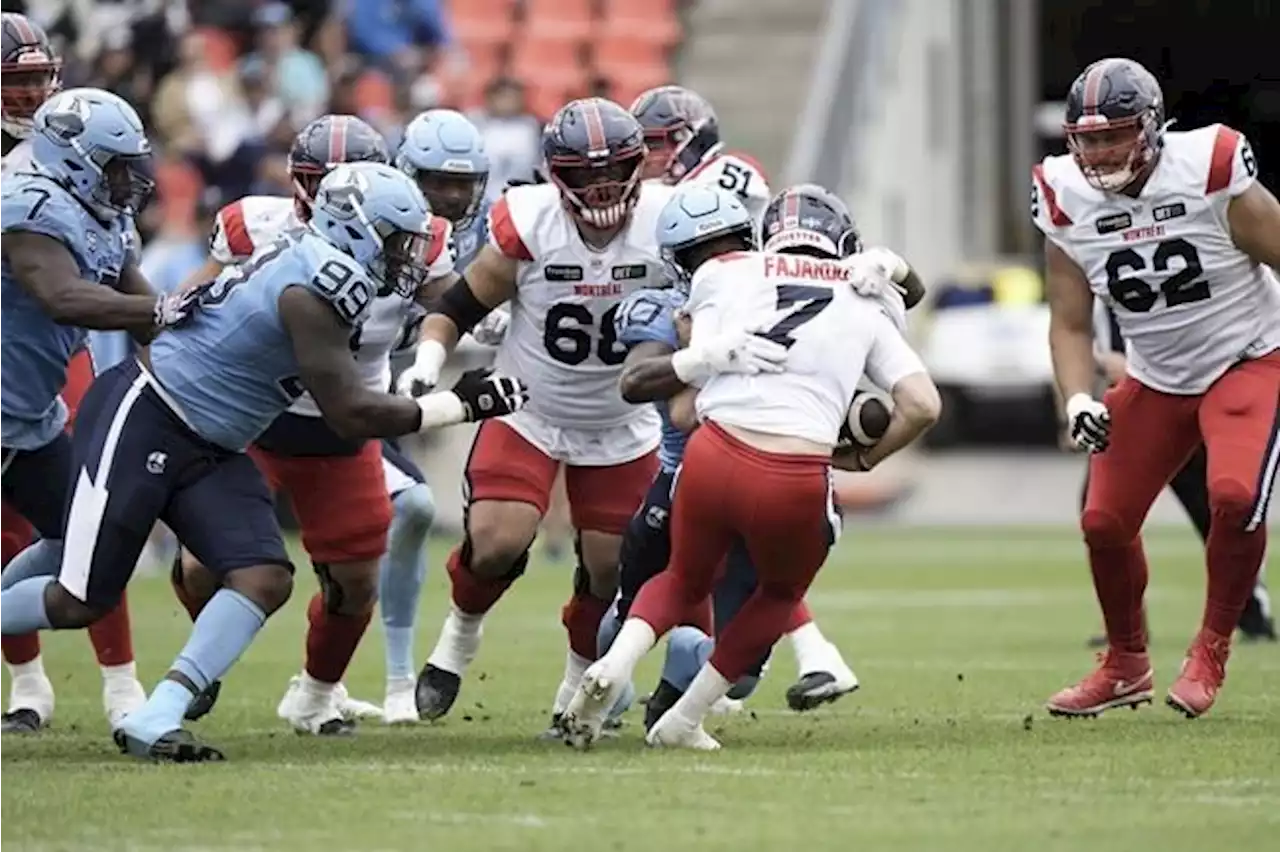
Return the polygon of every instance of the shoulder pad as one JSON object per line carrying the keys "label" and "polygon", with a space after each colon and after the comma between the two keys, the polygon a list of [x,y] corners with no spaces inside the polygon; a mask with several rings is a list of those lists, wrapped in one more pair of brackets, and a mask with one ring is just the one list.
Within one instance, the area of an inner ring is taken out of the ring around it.
{"label": "shoulder pad", "polygon": [[619,304],[614,319],[616,335],[619,341],[629,346],[648,341],[662,343],[674,347],[678,344],[674,321],[674,311],[684,300],[675,290],[643,289],[633,292]]}
{"label": "shoulder pad", "polygon": [[559,191],[553,184],[515,186],[504,192],[494,203],[488,212],[487,225],[489,243],[506,257],[523,262],[532,261],[537,247],[537,233],[538,225],[549,211],[554,212],[560,209]]}
{"label": "shoulder pad", "polygon": [[365,270],[350,257],[317,238],[307,242],[315,247],[309,266],[313,273],[304,286],[328,302],[346,324],[355,326],[364,320],[375,297],[378,289]]}
{"label": "shoulder pad", "polygon": [[77,201],[56,183],[39,177],[19,175],[5,181],[1,205],[4,232],[21,231],[41,234],[56,239],[72,251],[79,254],[85,230],[82,226],[84,211]]}

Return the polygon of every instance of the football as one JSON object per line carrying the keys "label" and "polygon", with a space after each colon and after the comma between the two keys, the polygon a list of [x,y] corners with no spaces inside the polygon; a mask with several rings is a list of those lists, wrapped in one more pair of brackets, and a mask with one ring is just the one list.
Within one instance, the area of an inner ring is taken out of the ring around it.
{"label": "football", "polygon": [[840,432],[840,439],[834,454],[869,448],[875,445],[885,434],[892,414],[887,401],[879,394],[860,390],[855,393],[845,423]]}

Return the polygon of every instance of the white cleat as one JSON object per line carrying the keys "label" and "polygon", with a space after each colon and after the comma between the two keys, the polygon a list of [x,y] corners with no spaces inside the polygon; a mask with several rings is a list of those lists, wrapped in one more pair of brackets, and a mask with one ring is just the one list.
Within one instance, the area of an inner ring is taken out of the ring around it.
{"label": "white cleat", "polygon": [[594,742],[600,738],[602,729],[609,712],[629,682],[629,678],[616,676],[603,661],[598,661],[587,668],[577,690],[560,719],[565,744],[580,750],[589,749]]}
{"label": "white cleat", "polygon": [[389,725],[415,724],[420,720],[415,699],[416,678],[411,677],[387,679],[385,698],[382,710],[383,721]]}
{"label": "white cleat", "polygon": [[722,696],[713,703],[708,711],[708,715],[719,716],[729,716],[738,714],[743,712],[745,708],[743,700],[730,698],[727,696]]}
{"label": "white cleat", "polygon": [[143,706],[147,700],[146,690],[135,676],[104,676],[102,696],[104,711],[112,731],[117,730],[125,717]]}
{"label": "white cleat", "polygon": [[55,700],[51,682],[42,669],[16,675],[12,678],[8,709],[3,718],[3,730],[7,733],[33,733],[48,725],[52,718]]}
{"label": "white cleat", "polygon": [[678,714],[668,711],[647,733],[645,739],[647,745],[660,748],[681,748],[702,751],[719,751],[722,747],[720,742],[706,732],[701,724],[694,724]]}
{"label": "white cleat", "polygon": [[277,715],[288,723],[299,733],[327,736],[338,736],[354,733],[354,723],[344,716],[337,701],[337,685],[320,682],[304,673],[291,678],[288,689],[277,707]]}
{"label": "white cleat", "polygon": [[339,710],[346,719],[360,719],[364,718],[377,719],[383,719],[383,708],[370,702],[352,698],[344,684],[340,682],[334,688],[334,696]]}

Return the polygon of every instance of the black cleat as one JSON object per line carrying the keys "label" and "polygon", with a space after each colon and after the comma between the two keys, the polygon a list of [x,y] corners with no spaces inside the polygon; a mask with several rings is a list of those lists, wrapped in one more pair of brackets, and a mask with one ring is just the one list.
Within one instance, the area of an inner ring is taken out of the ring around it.
{"label": "black cleat", "polygon": [[447,714],[455,702],[459,693],[461,682],[460,676],[437,667],[428,663],[423,669],[418,678],[415,690],[415,701],[420,718],[431,721],[441,718]]}
{"label": "black cleat", "polygon": [[558,741],[562,740],[566,732],[562,724],[562,713],[554,713],[551,718],[548,728],[542,732],[537,737],[538,740],[547,741]]}
{"label": "black cleat", "polygon": [[786,700],[789,708],[796,712],[804,712],[835,701],[857,690],[859,685],[855,679],[850,683],[841,683],[833,673],[819,671],[804,675],[786,691]]}
{"label": "black cleat", "polygon": [[321,724],[316,732],[316,736],[335,737],[353,736],[357,730],[357,724],[355,720],[343,717],[329,720]]}
{"label": "black cleat", "polygon": [[647,733],[657,722],[679,699],[683,693],[672,684],[664,680],[660,680],[659,685],[648,698],[645,703],[644,726]]}
{"label": "black cleat", "polygon": [[122,754],[155,761],[177,763],[220,762],[225,760],[225,755],[218,749],[200,742],[191,732],[184,729],[178,729],[165,734],[152,744],[148,744],[131,736],[122,730],[113,731],[113,738]]}
{"label": "black cleat", "polygon": [[213,710],[220,694],[221,684],[220,680],[211,683],[195,697],[184,714],[184,719],[188,721],[197,721]]}
{"label": "black cleat", "polygon": [[1238,625],[1243,641],[1258,641],[1277,642],[1277,635],[1273,619],[1267,615],[1258,596],[1252,594],[1241,614]]}
{"label": "black cleat", "polygon": [[0,725],[0,732],[7,734],[33,734],[39,732],[44,726],[44,722],[34,709],[26,708],[20,708],[13,711],[4,713]]}

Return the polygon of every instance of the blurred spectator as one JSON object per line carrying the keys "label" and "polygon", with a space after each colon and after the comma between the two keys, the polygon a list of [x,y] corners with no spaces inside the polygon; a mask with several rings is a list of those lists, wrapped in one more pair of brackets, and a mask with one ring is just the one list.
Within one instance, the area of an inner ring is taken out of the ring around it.
{"label": "blurred spectator", "polygon": [[206,190],[197,202],[194,216],[166,216],[155,234],[143,250],[139,262],[140,270],[156,291],[172,292],[203,265],[208,254],[209,237],[213,226],[213,219],[222,202],[216,191]]}
{"label": "blurred spectator", "polygon": [[535,170],[541,161],[541,145],[542,123],[528,110],[524,85],[513,78],[502,77],[487,86],[485,108],[471,117],[484,136],[486,151],[492,164],[486,194],[489,201],[495,200],[512,179],[533,180]]}
{"label": "blurred spectator", "polygon": [[322,113],[329,98],[329,83],[324,65],[315,54],[299,46],[299,30],[289,6],[282,2],[269,2],[258,10],[254,17],[257,33],[256,43],[258,50],[249,58],[262,63],[270,81],[271,92],[286,112],[294,127],[299,128]]}
{"label": "blurred spectator", "polygon": [[194,30],[183,37],[180,47],[178,66],[160,83],[152,107],[155,135],[173,151],[190,158],[200,169],[207,184],[217,187],[226,197],[239,197],[248,193],[254,183],[261,146],[253,117],[242,94],[234,71],[216,70],[207,60],[203,33]]}
{"label": "blurred spectator", "polygon": [[146,126],[150,123],[150,104],[153,85],[149,70],[136,64],[132,43],[132,31],[125,25],[102,35],[101,44],[102,50],[98,55],[92,71],[92,82],[95,86],[109,90],[129,101],[137,110]]}
{"label": "blurred spectator", "polygon": [[403,80],[411,80],[432,66],[437,50],[448,42],[448,33],[439,0],[345,0],[345,18],[350,49],[366,57],[374,64],[384,68]]}

